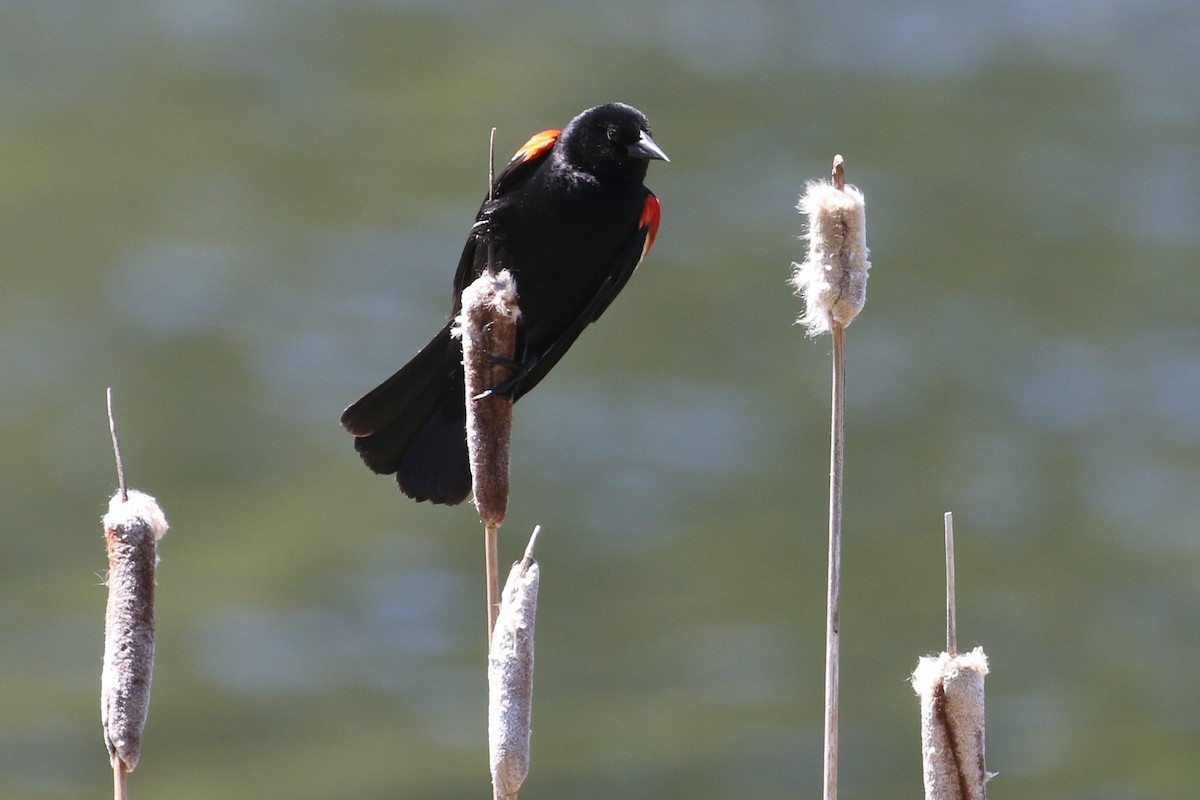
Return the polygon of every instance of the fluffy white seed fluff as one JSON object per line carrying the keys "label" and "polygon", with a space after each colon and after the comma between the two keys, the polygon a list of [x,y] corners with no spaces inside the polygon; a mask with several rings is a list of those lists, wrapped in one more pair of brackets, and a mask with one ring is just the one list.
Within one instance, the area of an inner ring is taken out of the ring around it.
{"label": "fluffy white seed fluff", "polygon": [[839,190],[828,181],[810,181],[797,206],[798,210],[807,216],[807,232],[804,237],[808,245],[807,259],[801,264],[793,264],[792,284],[805,303],[805,313],[799,320],[810,336],[831,331],[833,321],[847,326],[865,305],[869,262],[866,241],[865,202],[861,192],[851,185]]}

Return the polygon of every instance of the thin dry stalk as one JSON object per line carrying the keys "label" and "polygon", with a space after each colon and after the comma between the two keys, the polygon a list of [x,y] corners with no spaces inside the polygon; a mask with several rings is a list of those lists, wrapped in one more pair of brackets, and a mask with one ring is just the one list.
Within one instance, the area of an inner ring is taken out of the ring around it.
{"label": "thin dry stalk", "polygon": [[832,379],[829,531],[826,649],[826,673],[824,723],[824,786],[823,797],[827,800],[836,800],[838,780],[838,724],[840,669],[840,591],[844,465],[844,425],[845,379],[844,328],[839,322],[831,324],[833,347],[832,355],[833,375]]}
{"label": "thin dry stalk", "polygon": [[490,648],[501,605],[501,595],[498,577],[498,535],[499,525],[485,524],[485,569],[487,616],[487,641]]}
{"label": "thin dry stalk", "polygon": [[127,800],[127,773],[115,763],[113,764],[114,784],[114,800]]}
{"label": "thin dry stalk", "polygon": [[123,462],[116,427],[113,405],[113,390],[109,386],[106,390],[106,400],[110,434],[114,452],[118,479],[119,493],[123,500],[128,500],[128,495]]}
{"label": "thin dry stalk", "polygon": [[951,656],[957,656],[956,627],[956,588],[953,525],[953,512],[945,512],[944,517],[945,551],[946,569],[946,651]]}

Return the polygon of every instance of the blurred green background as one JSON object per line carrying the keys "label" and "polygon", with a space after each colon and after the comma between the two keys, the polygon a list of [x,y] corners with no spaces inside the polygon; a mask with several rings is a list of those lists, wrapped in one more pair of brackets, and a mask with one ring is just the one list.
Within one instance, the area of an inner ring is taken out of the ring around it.
{"label": "blurred green background", "polygon": [[544,527],[532,770],[522,798],[777,798],[819,795],[823,666],[829,338],[808,341],[792,322],[802,309],[784,281],[802,253],[796,197],[840,152],[866,197],[874,267],[867,309],[849,331],[841,792],[848,797],[920,797],[917,703],[905,680],[919,657],[943,646],[942,512],[957,514],[960,644],[984,644],[990,657],[988,750],[992,798],[1194,798],[1200,779],[1200,88],[1200,7],[1191,0],[971,4],[857,0],[824,6],[774,0],[571,3],[349,0],[7,1],[0,12],[0,793],[2,798],[104,797],[110,781],[98,718],[104,555],[100,518],[115,484],[103,389],[113,386],[130,482],[160,499],[173,526],[160,551],[158,664],[141,765],[130,781],[134,798],[487,797],[481,532],[470,508],[419,507],[362,467],[336,421],[342,407],[399,365],[443,322],[459,247],[485,189],[488,129],[496,125],[501,160],[534,132],[615,98],[645,110],[673,163],[653,165],[648,181],[665,207],[657,247],[618,301],[517,413],[510,518],[502,533],[502,561],[515,559],[535,523]]}

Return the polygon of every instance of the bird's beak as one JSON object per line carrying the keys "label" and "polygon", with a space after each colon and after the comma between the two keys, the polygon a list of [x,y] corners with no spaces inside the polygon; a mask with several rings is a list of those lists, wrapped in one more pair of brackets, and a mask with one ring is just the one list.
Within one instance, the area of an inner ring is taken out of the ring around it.
{"label": "bird's beak", "polygon": [[628,151],[628,155],[635,158],[652,159],[662,160],[669,163],[671,161],[666,154],[652,139],[645,131],[642,131],[637,142],[629,146]]}

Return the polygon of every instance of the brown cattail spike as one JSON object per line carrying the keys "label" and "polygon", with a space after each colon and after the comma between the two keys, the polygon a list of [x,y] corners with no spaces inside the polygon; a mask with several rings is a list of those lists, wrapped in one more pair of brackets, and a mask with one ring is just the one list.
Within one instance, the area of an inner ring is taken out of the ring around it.
{"label": "brown cattail spike", "polygon": [[107,581],[109,593],[105,622],[105,647],[101,683],[102,698],[101,707],[104,736],[115,772],[132,772],[139,760],[141,736],[148,712],[154,653],[154,578],[157,559],[156,545],[167,529],[167,521],[153,497],[130,489],[126,500],[120,493],[113,497],[103,521],[109,561]]}
{"label": "brown cattail spike", "polygon": [[456,334],[462,337],[466,387],[467,420],[466,427],[475,505],[482,521],[487,525],[500,525],[507,511],[512,413],[511,398],[492,391],[511,379],[515,349],[516,327],[519,316],[516,284],[510,272],[502,270],[495,274],[485,272],[462,292],[462,311],[456,323]]}

